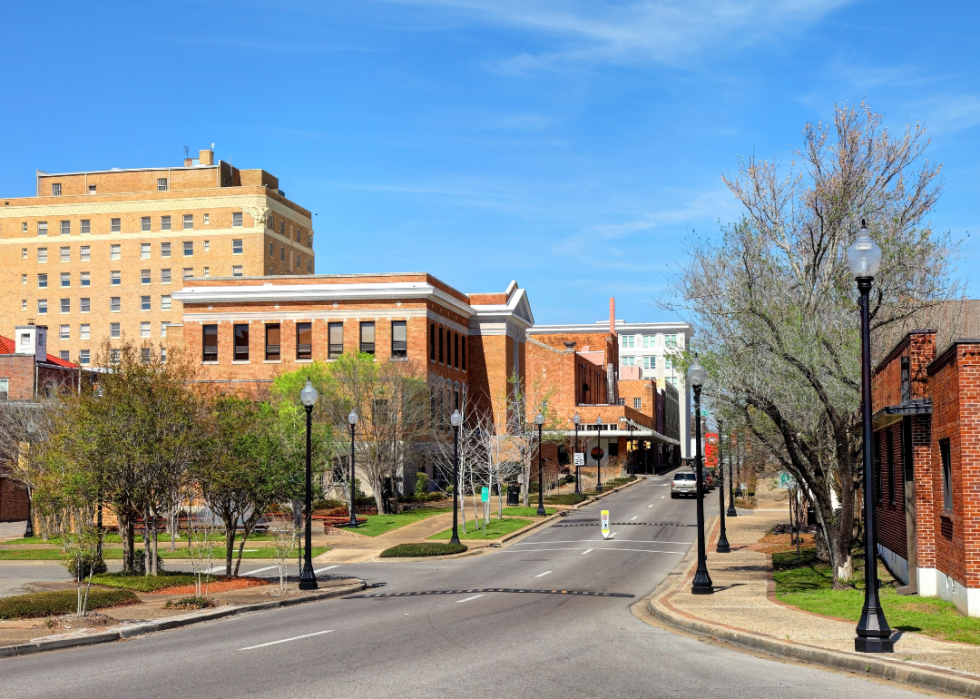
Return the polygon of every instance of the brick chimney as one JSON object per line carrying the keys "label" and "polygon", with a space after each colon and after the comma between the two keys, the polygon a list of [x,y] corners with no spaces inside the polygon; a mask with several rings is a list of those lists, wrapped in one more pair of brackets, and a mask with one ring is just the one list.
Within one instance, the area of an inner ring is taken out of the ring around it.
{"label": "brick chimney", "polygon": [[614,297],[610,297],[610,321],[609,332],[614,335],[616,334],[615,325],[615,301]]}
{"label": "brick chimney", "polygon": [[208,149],[204,150],[199,150],[199,165],[214,165],[213,158],[214,155],[213,150]]}

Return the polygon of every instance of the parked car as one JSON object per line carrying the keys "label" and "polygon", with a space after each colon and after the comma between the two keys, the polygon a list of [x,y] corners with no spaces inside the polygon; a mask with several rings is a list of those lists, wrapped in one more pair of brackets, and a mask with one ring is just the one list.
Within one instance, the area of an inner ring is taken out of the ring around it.
{"label": "parked car", "polygon": [[682,471],[675,474],[671,484],[671,498],[675,499],[683,495],[695,497],[697,490],[697,485],[696,474],[691,471]]}

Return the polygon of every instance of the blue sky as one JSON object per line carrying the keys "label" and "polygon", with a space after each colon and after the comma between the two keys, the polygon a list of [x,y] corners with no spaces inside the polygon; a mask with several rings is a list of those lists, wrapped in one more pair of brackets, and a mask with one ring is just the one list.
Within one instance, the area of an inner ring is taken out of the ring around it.
{"label": "blue sky", "polygon": [[[581,2],[577,0],[331,0],[327,2],[236,2],[80,3],[5,3],[1,49],[6,99],[0,114],[0,193],[11,197],[33,193],[33,172],[171,165],[181,162],[184,145],[195,151],[215,142],[218,157],[244,168],[263,168],[275,174],[289,197],[314,212],[318,272],[429,271],[464,291],[501,291],[513,277],[527,289],[538,323],[590,322],[607,316],[609,296],[617,297],[618,315],[632,322],[672,319],[651,305],[680,256],[685,233],[713,234],[741,213],[720,179],[745,154],[789,158],[806,121],[830,118],[835,102],[868,100],[893,128],[921,119],[932,133],[931,159],[944,163],[945,191],[932,224],[959,237],[978,229],[976,198],[980,160],[980,97],[976,3],[903,2],[828,0]],[[969,278],[980,261],[972,236],[958,273],[975,297],[980,287]]]}

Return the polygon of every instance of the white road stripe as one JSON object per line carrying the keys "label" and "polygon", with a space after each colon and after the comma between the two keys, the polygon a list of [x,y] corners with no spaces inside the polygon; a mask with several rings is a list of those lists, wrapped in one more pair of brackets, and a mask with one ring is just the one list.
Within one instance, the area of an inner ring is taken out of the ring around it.
{"label": "white road stripe", "polygon": [[461,603],[473,600],[481,597],[485,595],[481,594],[478,594],[461,600],[457,600],[456,604],[457,603]]}
{"label": "white road stripe", "polygon": [[585,555],[592,551],[593,549],[592,550],[591,548],[586,550],[580,555]]}
{"label": "white road stripe", "polygon": [[206,574],[211,574],[219,571],[226,570],[226,566],[225,565],[221,565],[212,568],[206,571],[203,572]]}
{"label": "white road stripe", "polygon": [[334,565],[323,568],[314,571],[314,574],[316,574],[332,569],[339,567],[338,565]]}
{"label": "white road stripe", "polygon": [[333,632],[335,630],[328,630],[285,639],[238,649],[241,650],[247,650],[265,647],[301,639],[325,634]]}
{"label": "white road stripe", "polygon": [[638,517],[639,516],[635,516],[631,518],[631,521],[635,521]]}
{"label": "white road stripe", "polygon": [[[553,545],[559,543],[597,543],[604,540],[598,539],[590,539],[586,540],[566,540],[542,542],[521,542],[512,546],[530,546]],[[669,545],[688,546],[694,542],[677,542],[662,540],[616,540],[620,542],[641,543],[653,543]]]}
{"label": "white road stripe", "polygon": [[533,577],[538,578],[539,578],[547,575],[551,573],[552,571],[549,570],[535,576]]}
{"label": "white road stripe", "polygon": [[661,496],[661,499],[665,499],[666,496]]}
{"label": "white road stripe", "polygon": [[[685,552],[660,550],[650,550],[632,549],[613,547],[604,547],[602,548],[585,550],[582,555],[595,550],[602,551],[636,551],[650,553],[660,553],[676,555],[685,555]],[[535,549],[535,551],[563,551],[582,550],[577,548],[556,548],[552,549]],[[505,549],[499,553],[520,553],[525,554],[529,551],[520,551],[512,549]],[[620,542],[624,544],[629,542]]]}
{"label": "white road stripe", "polygon": [[648,505],[648,509],[653,507],[653,504],[649,504],[651,505]]}
{"label": "white road stripe", "polygon": [[258,573],[264,572],[269,570],[278,569],[279,565],[273,565],[275,566],[270,566],[251,571],[243,574],[243,576],[249,576],[254,575]]}

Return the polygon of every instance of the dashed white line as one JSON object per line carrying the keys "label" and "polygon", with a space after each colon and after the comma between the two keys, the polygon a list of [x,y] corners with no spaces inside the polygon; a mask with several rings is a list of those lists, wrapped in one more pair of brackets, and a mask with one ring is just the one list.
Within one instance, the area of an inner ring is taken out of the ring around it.
{"label": "dashed white line", "polygon": [[661,496],[660,500],[661,499],[665,499],[666,496]]}
{"label": "dashed white line", "polygon": [[332,569],[339,567],[338,565],[334,565],[323,568],[314,571],[314,574],[316,574]]}
{"label": "dashed white line", "polygon": [[592,551],[593,549],[592,550],[591,548],[586,550],[580,555],[585,555]]}
{"label": "dashed white line", "polygon": [[648,505],[648,509],[653,507],[653,504],[649,504],[651,505]]}
{"label": "dashed white line", "polygon": [[301,639],[325,634],[333,632],[335,630],[328,630],[285,639],[243,648],[238,650],[247,650],[265,647]]}
{"label": "dashed white line", "polygon": [[[539,546],[552,545],[560,543],[596,543],[603,540],[591,539],[585,540],[568,540],[537,542],[521,542],[513,545],[514,547],[521,546]],[[620,542],[643,543],[653,543],[669,545],[685,546],[689,546],[694,542],[690,541],[679,541],[679,542],[663,540],[616,540]]]}
{"label": "dashed white line", "polygon": [[631,521],[635,521],[638,517],[639,516],[635,516],[631,518]]}
{"label": "dashed white line", "polygon": [[226,566],[224,565],[219,565],[221,566],[216,566],[205,571],[203,572],[206,574],[211,574],[222,570],[226,570]]}
{"label": "dashed white line", "polygon": [[457,600],[456,604],[457,603],[461,603],[473,600],[481,597],[485,595],[481,594],[478,594],[461,600]]}
{"label": "dashed white line", "polygon": [[251,576],[263,572],[274,569],[278,569],[278,565],[270,566],[251,571],[243,574],[243,576]]}
{"label": "dashed white line", "polygon": [[538,578],[539,578],[547,575],[551,573],[552,571],[548,570],[533,577]]}

